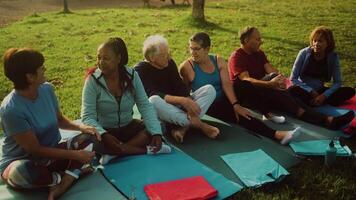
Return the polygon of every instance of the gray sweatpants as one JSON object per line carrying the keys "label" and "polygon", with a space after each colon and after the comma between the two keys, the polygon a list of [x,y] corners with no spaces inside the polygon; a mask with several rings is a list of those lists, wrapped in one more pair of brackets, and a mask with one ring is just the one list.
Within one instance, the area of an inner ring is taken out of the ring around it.
{"label": "gray sweatpants", "polygon": [[[179,107],[168,103],[158,95],[154,95],[149,98],[149,101],[152,103],[156,110],[159,118],[161,121],[170,123],[181,126],[188,126],[190,123],[186,112]],[[192,93],[191,96],[192,100],[197,103],[201,110],[199,117],[201,118],[207,111],[210,106],[213,102],[216,96],[216,91],[212,85],[205,85]]]}

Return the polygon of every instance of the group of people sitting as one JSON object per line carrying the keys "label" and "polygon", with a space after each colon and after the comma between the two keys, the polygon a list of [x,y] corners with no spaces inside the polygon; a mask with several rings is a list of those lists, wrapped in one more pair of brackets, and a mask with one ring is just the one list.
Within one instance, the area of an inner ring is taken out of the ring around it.
{"label": "group of people sitting", "polygon": [[[209,35],[202,32],[194,34],[189,40],[190,57],[181,63],[179,69],[170,55],[168,42],[163,36],[157,35],[149,36],[143,43],[144,61],[140,62],[133,68],[128,67],[128,53],[124,41],[119,38],[110,38],[98,47],[96,66],[88,70],[82,94],[81,124],[75,124],[62,114],[52,84],[45,82],[45,60],[41,52],[28,48],[10,48],[4,54],[4,72],[6,77],[13,82],[14,88],[4,99],[0,108],[1,124],[4,131],[4,142],[0,164],[1,177],[10,187],[29,189],[49,186],[49,199],[55,199],[65,192],[77,178],[93,171],[88,165],[96,155],[100,154],[100,163],[104,165],[114,157],[132,155],[170,153],[170,147],[162,142],[162,123],[177,142],[182,143],[190,127],[214,140],[220,133],[219,129],[201,120],[202,116],[206,114],[230,123],[235,123],[258,134],[274,139],[285,145],[294,139],[300,132],[300,128],[288,131],[274,130],[252,115],[246,107],[259,111],[263,115],[262,120],[269,120],[275,123],[285,123],[285,117],[273,115],[271,111],[276,110],[288,113],[301,120],[335,130],[348,124],[354,117],[353,111],[337,117],[325,115],[315,111],[313,107],[325,104],[338,105],[355,95],[354,89],[349,87],[341,87],[340,67],[332,32],[326,27],[318,27],[310,34],[310,46],[301,50],[297,57],[290,77],[293,84],[288,90],[286,84],[286,77],[270,64],[265,54],[260,48],[262,41],[260,32],[254,27],[246,27],[239,32],[241,47],[232,53],[227,64],[222,56],[209,54],[211,43]],[[72,138],[61,140],[59,128],[81,131],[82,133]],[[136,103],[142,119],[133,119],[133,108]],[[332,79],[334,84],[329,88],[323,85]]]}

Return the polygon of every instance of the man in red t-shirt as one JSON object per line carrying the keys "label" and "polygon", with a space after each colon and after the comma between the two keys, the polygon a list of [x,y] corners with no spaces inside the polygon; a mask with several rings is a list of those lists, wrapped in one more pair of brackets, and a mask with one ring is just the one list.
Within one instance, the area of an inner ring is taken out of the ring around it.
{"label": "man in red t-shirt", "polygon": [[266,112],[271,109],[276,109],[287,112],[305,121],[315,124],[322,125],[331,129],[338,129],[351,121],[354,117],[354,113],[350,112],[337,117],[327,116],[317,112],[313,109],[301,104],[294,99],[286,90],[285,77],[281,74],[269,62],[265,54],[260,48],[262,42],[261,35],[257,28],[248,26],[240,31],[240,37],[241,47],[234,51],[231,55],[229,61],[229,72],[230,80],[234,82],[234,86],[235,92],[242,104],[245,104],[256,109],[262,113],[266,119],[271,118],[273,122],[273,116],[265,115]]}

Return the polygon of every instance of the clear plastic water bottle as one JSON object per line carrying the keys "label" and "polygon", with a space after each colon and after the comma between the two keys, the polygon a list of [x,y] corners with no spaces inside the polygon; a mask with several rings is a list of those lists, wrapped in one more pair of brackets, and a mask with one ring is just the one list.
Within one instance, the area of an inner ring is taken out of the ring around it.
{"label": "clear plastic water bottle", "polygon": [[329,142],[329,147],[327,149],[325,154],[325,158],[324,162],[326,166],[330,167],[335,163],[336,159],[336,149],[334,145],[334,141],[332,139],[330,143]]}

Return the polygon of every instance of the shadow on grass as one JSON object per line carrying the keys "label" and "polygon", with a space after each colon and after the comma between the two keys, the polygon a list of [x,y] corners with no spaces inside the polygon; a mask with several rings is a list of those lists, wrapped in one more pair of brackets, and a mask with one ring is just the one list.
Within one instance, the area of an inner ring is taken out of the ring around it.
{"label": "shadow on grass", "polygon": [[217,30],[230,33],[236,33],[236,31],[225,28],[213,22],[211,22],[204,20],[195,19],[191,16],[187,16],[182,19],[182,24],[184,24],[188,26],[197,28],[201,29],[216,30]]}
{"label": "shadow on grass", "polygon": [[303,42],[293,41],[286,39],[278,37],[272,36],[262,36],[266,39],[268,39],[276,41],[282,44],[286,44],[298,47],[300,49],[305,47],[309,44],[307,44]]}

